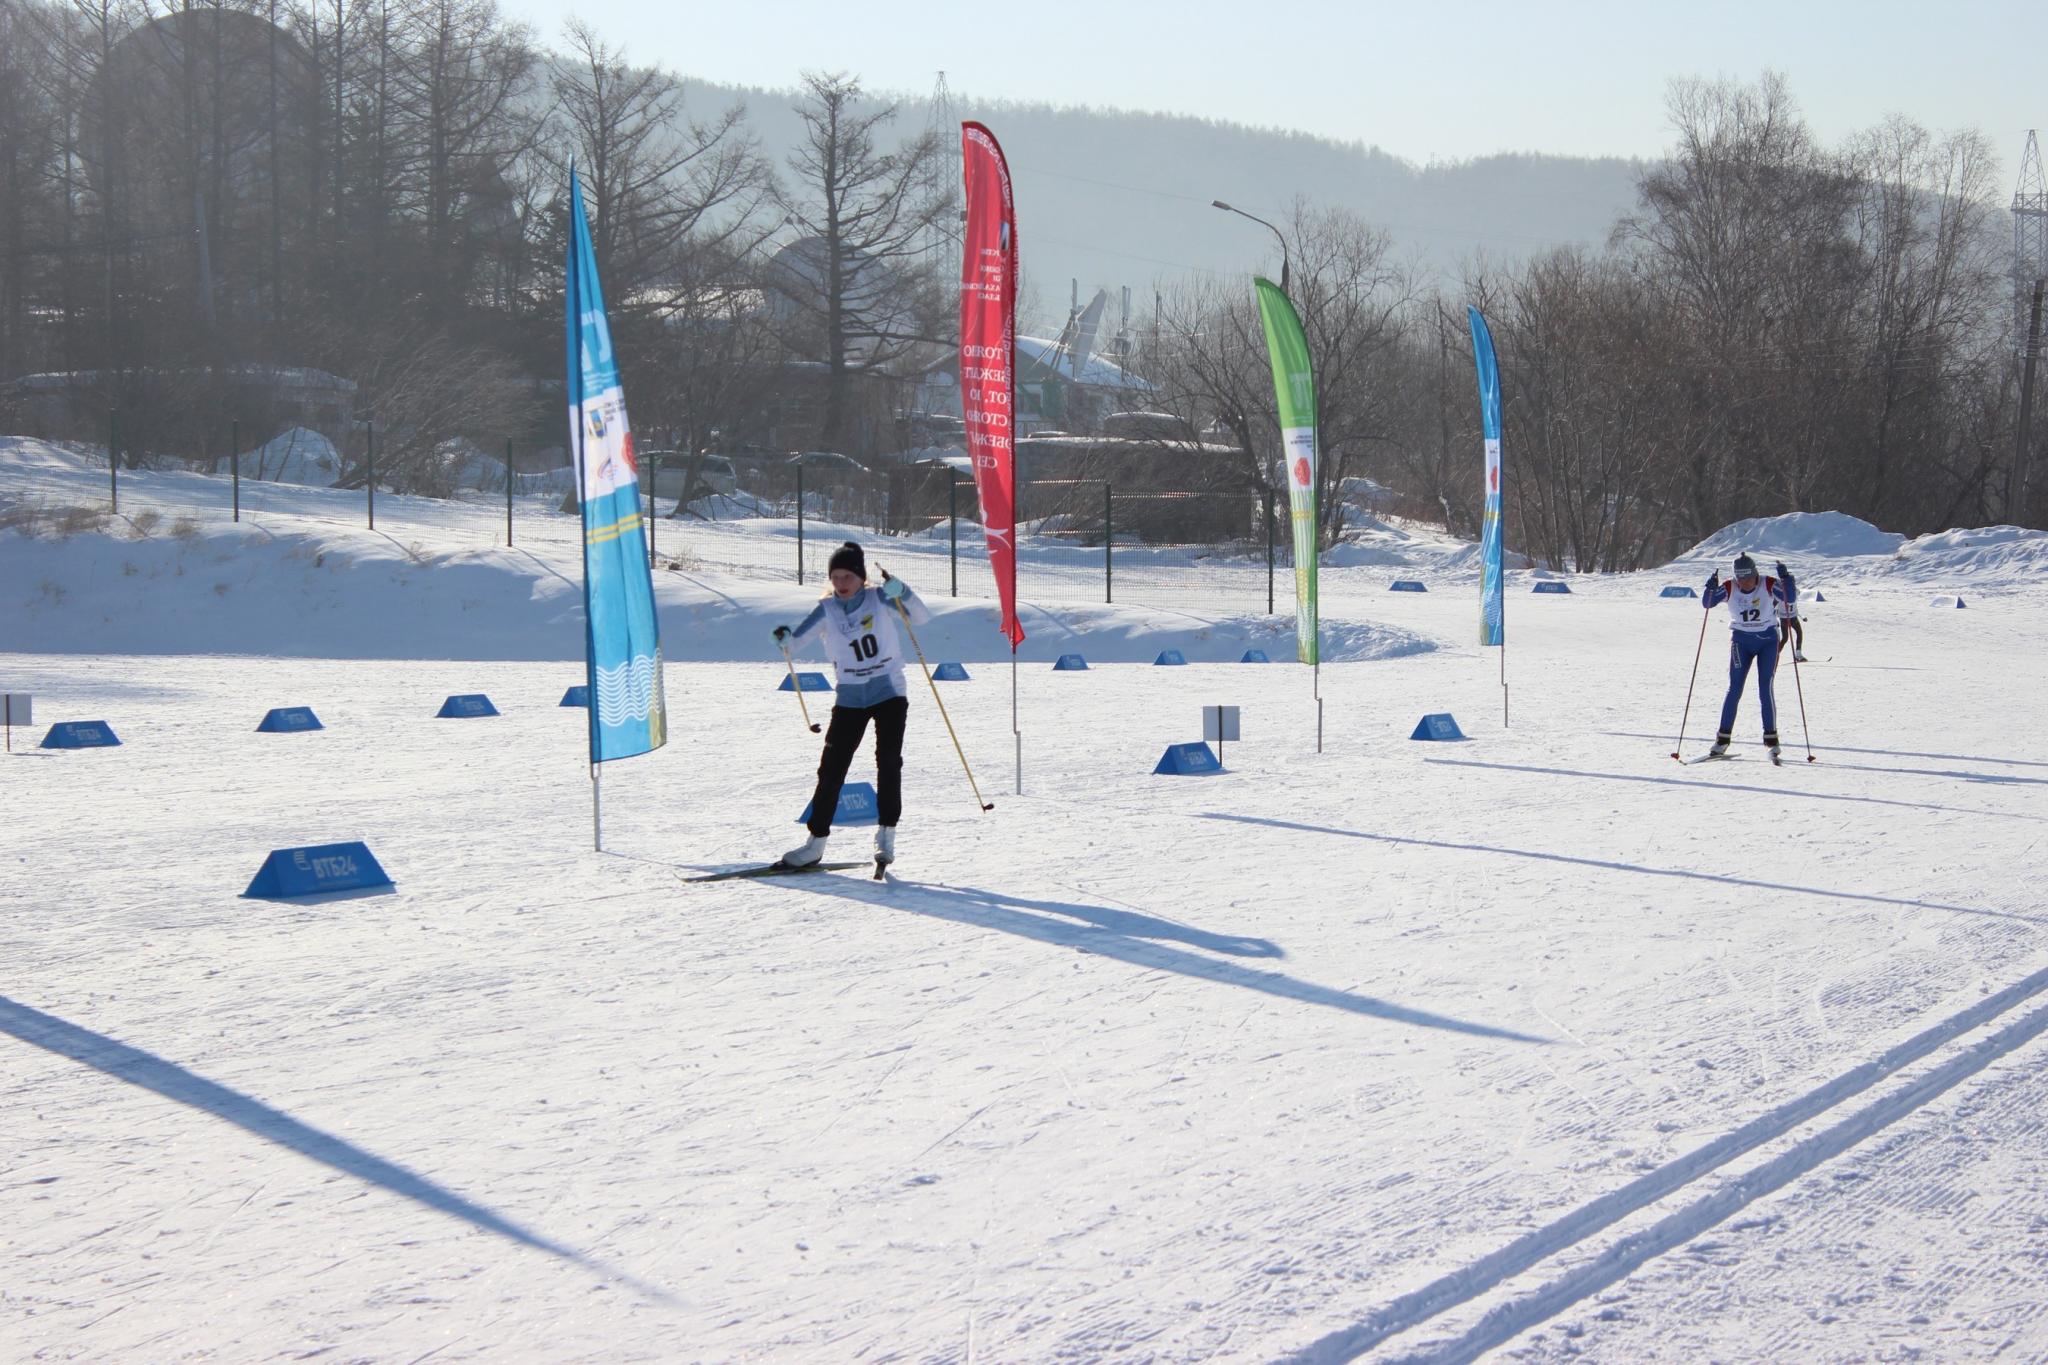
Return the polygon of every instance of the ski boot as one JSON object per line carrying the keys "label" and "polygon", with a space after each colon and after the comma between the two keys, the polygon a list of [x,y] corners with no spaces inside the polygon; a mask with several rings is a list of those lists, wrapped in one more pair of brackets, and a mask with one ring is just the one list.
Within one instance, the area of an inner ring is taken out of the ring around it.
{"label": "ski boot", "polygon": [[779,865],[785,867],[806,867],[822,861],[827,843],[827,836],[809,836],[804,844],[784,854],[779,861]]}
{"label": "ski boot", "polygon": [[874,843],[875,879],[880,880],[884,878],[887,867],[895,861],[895,826],[882,826],[877,828]]}
{"label": "ski boot", "polygon": [[1726,732],[1720,732],[1709,751],[1709,757],[1716,758],[1725,758],[1728,754],[1732,736]]}
{"label": "ski boot", "polygon": [[1782,761],[1779,734],[1775,731],[1767,731],[1762,738],[1767,749],[1771,762],[1780,765]]}

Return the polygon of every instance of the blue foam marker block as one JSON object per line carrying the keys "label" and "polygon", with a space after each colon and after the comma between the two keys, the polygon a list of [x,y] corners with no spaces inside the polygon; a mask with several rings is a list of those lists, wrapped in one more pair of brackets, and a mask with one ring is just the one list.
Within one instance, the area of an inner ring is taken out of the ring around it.
{"label": "blue foam marker block", "polygon": [[1411,735],[1411,740],[1440,741],[1453,741],[1466,739],[1451,713],[1429,713],[1422,718]]}
{"label": "blue foam marker block", "polygon": [[960,662],[941,662],[934,671],[934,679],[940,681],[971,681],[970,675]]}
{"label": "blue foam marker block", "polygon": [[1389,591],[1400,592],[1426,592],[1427,588],[1424,583],[1418,580],[1395,580],[1390,585]]}
{"label": "blue foam marker block", "polygon": [[1054,666],[1054,671],[1086,671],[1089,667],[1083,655],[1079,654],[1061,654]]}
{"label": "blue foam marker block", "polygon": [[438,718],[466,718],[499,716],[499,711],[485,694],[453,694],[446,698],[440,710],[436,713]]}
{"label": "blue foam marker block", "polygon": [[41,748],[56,749],[76,749],[119,746],[121,742],[105,721],[82,722],[61,722],[53,725],[41,743]]}
{"label": "blue foam marker block", "polygon": [[574,707],[587,709],[589,705],[588,684],[571,686],[567,689],[558,705],[560,707]]}
{"label": "blue foam marker block", "polygon": [[1269,663],[1270,659],[1265,650],[1253,648],[1246,650],[1240,660],[1241,663]]}
{"label": "blue foam marker block", "polygon": [[272,850],[245,892],[244,898],[278,899],[394,885],[363,842],[350,842]]}
{"label": "blue foam marker block", "polygon": [[1816,593],[1814,601],[1819,602],[1823,602],[1826,600],[1824,594],[1820,593]]}
{"label": "blue foam marker block", "polygon": [[1536,582],[1532,591],[1539,594],[1569,594],[1571,590],[1568,584],[1562,581],[1549,580]]}
{"label": "blue foam marker block", "polygon": [[282,707],[269,710],[257,728],[260,733],[279,733],[320,730],[325,728],[309,707]]}
{"label": "blue foam marker block", "polygon": [[1221,772],[1220,762],[1205,741],[1195,743],[1170,745],[1153,770],[1153,774],[1184,775],[1203,775]]}
{"label": "blue foam marker block", "polygon": [[[803,672],[795,675],[803,692],[826,692],[834,690],[831,683],[822,672]],[[792,687],[789,672],[786,670],[776,690],[787,691],[797,690]]]}
{"label": "blue foam marker block", "polygon": [[1964,609],[1966,605],[1965,601],[1959,595],[1955,602],[1956,609]]}
{"label": "blue foam marker block", "polygon": [[1177,649],[1168,649],[1163,651],[1156,657],[1154,662],[1155,666],[1184,666],[1187,662],[1183,652]]}
{"label": "blue foam marker block", "polygon": [[[878,798],[874,787],[869,783],[850,782],[843,785],[832,821],[834,827],[879,824]],[[813,809],[808,801],[797,821],[801,824],[808,824]]]}
{"label": "blue foam marker block", "polygon": [[1684,585],[1667,585],[1660,591],[1659,598],[1697,598],[1697,593],[1694,588]]}

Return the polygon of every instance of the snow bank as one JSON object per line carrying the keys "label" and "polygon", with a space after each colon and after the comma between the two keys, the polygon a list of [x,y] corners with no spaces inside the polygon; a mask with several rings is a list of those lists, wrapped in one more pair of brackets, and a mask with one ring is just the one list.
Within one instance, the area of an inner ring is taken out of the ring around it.
{"label": "snow bank", "polygon": [[[0,618],[9,649],[53,654],[242,655],[305,658],[581,661],[584,646],[581,583],[525,551],[490,547],[442,554],[377,533],[348,531],[279,535],[234,524],[130,539],[99,531],[62,536],[0,535]],[[1036,665],[1076,650],[1099,662],[1149,662],[1163,649],[1181,649],[1191,662],[1235,662],[1248,647],[1291,656],[1291,618],[1115,604],[1036,603],[1027,588],[1021,613],[1028,635],[1019,658]],[[669,570],[655,576],[665,656],[675,661],[780,661],[771,633],[775,623],[797,623],[818,600],[818,588]],[[932,597],[935,619],[917,632],[928,658],[993,663],[1010,657],[992,602]],[[1435,648],[1425,637],[1373,623],[1325,621],[1325,658],[1332,662],[1389,658]],[[802,655],[822,663],[821,637],[813,636]]]}
{"label": "snow bank", "polygon": [[104,447],[78,447],[53,443],[30,437],[16,436],[0,436],[0,464],[11,472],[22,473],[38,470],[67,472],[96,468],[103,475],[106,470],[106,457]]}
{"label": "snow bank", "polygon": [[1904,536],[1882,530],[1865,521],[1840,512],[1794,513],[1773,517],[1743,519],[1717,531],[1680,556],[1680,560],[1727,560],[1744,550],[1765,562],[1774,557],[1833,558],[1891,555],[1906,541]]}
{"label": "snow bank", "polygon": [[60,538],[0,535],[0,613],[11,649],[68,654],[244,654],[282,657],[525,660],[581,658],[582,604],[579,584],[540,570],[530,558],[497,550],[433,555],[374,534],[271,537],[252,527],[231,525],[196,534],[129,539],[96,532]]}
{"label": "snow bank", "polygon": [[331,487],[342,471],[342,459],[332,442],[322,433],[303,427],[294,427],[240,456],[240,472],[243,479],[321,487]]}
{"label": "snow bank", "polygon": [[2048,581],[2048,532],[2007,525],[1952,529],[1911,540],[1839,512],[1789,514],[1738,521],[1706,538],[1673,563],[1710,560],[1721,564],[1745,550],[1767,566],[1775,558],[1788,559],[1794,571],[1811,572],[1813,560],[1837,560],[1837,567],[1873,577],[1927,586],[1967,578],[1976,589]]}
{"label": "snow bank", "polygon": [[2048,580],[2048,531],[2003,525],[1990,527],[1954,529],[1917,538],[1899,547],[1887,572],[1915,583],[1941,582],[1961,577],[1976,580],[2008,580],[2016,583]]}
{"label": "snow bank", "polygon": [[[683,520],[693,519],[708,522],[740,522],[775,518],[777,514],[776,506],[742,489],[731,495],[713,493],[687,503]],[[665,508],[673,503],[666,497],[657,499],[658,505]]]}
{"label": "snow bank", "polygon": [[[1482,552],[1478,544],[1430,526],[1400,518],[1378,517],[1353,510],[1347,514],[1345,538],[1322,554],[1321,562],[1326,568],[1379,567],[1450,576],[1480,572]],[[1525,554],[1509,551],[1504,556],[1508,569],[1525,569],[1532,563]]]}
{"label": "snow bank", "polygon": [[[454,485],[459,488],[501,493],[505,490],[506,466],[504,460],[463,439],[443,445],[443,453],[453,465]],[[572,490],[575,483],[573,469],[565,464],[541,473],[516,472],[515,493],[522,495],[544,495],[559,497]]]}

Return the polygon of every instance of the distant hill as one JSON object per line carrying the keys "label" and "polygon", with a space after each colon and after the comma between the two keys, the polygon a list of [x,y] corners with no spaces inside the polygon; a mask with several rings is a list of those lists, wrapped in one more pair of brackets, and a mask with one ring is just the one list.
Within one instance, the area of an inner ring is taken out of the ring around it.
{"label": "distant hill", "polygon": [[[1257,226],[1210,207],[1218,197],[1276,222],[1296,196],[1350,208],[1393,234],[1399,258],[1451,280],[1475,254],[1500,263],[1561,243],[1601,244],[1618,217],[1632,209],[1642,162],[1515,153],[1422,168],[1377,148],[1302,134],[1174,115],[1008,103],[984,104],[956,95],[956,115],[985,121],[1003,142],[1016,180],[1027,289],[1027,327],[1058,327],[1065,316],[1069,279],[1078,279],[1084,300],[1097,287],[1115,291],[1131,286],[1134,313],[1143,315],[1155,282],[1199,270],[1235,275],[1272,265],[1272,243]],[[792,92],[735,87],[687,81],[690,105],[700,117],[736,98],[745,99],[752,129],[779,168],[799,133]],[[907,134],[922,130],[930,116],[923,98],[904,98],[896,128]]]}

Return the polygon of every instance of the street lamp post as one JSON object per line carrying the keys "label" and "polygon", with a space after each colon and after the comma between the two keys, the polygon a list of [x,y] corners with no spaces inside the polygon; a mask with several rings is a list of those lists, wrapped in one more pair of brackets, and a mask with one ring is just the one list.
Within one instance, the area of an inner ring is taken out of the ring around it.
{"label": "street lamp post", "polygon": [[1212,207],[1244,217],[1271,230],[1280,244],[1283,260],[1280,285],[1283,293],[1289,293],[1289,255],[1285,236],[1274,224],[1218,199],[1212,201]]}

